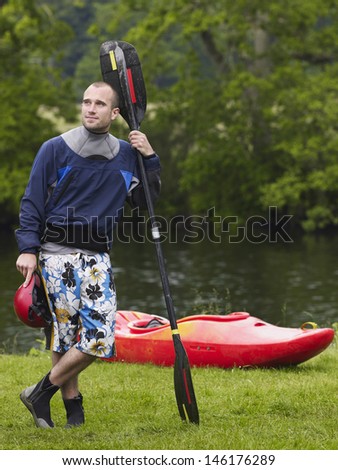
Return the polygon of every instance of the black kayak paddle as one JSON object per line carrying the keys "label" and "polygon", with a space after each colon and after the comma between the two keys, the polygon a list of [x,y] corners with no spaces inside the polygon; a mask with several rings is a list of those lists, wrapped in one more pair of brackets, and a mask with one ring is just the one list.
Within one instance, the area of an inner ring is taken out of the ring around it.
{"label": "black kayak paddle", "polygon": [[[124,41],[107,41],[102,44],[100,50],[100,63],[103,80],[108,83],[119,93],[120,103],[120,113],[129,126],[130,130],[138,130],[146,110],[146,91],[140,61],[134,46]],[[160,239],[160,233],[157,225],[142,155],[137,151],[142,182],[144,190],[148,212],[150,217],[152,237],[155,245],[165,301],[172,334],[175,352],[174,379],[175,394],[179,413],[182,419],[199,425],[199,414],[192,381],[190,366],[187,354],[181,340],[178,329],[175,311],[169,285]]]}

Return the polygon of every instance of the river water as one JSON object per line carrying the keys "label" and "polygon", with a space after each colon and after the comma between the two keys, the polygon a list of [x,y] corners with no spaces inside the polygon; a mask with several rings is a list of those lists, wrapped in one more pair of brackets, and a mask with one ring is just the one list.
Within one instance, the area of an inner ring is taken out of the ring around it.
{"label": "river water", "polygon": [[[297,327],[306,321],[312,321],[323,327],[329,326],[338,321],[338,274],[337,235],[303,236],[288,242],[270,243],[266,241],[259,243],[245,241],[231,243],[228,239],[216,242],[205,240],[195,243],[187,243],[183,241],[162,243],[172,296],[178,318],[205,312],[228,313],[232,311],[245,311],[265,321],[282,326]],[[126,243],[120,240],[115,243],[111,256],[115,272],[119,309],[136,310],[167,317],[154,247],[151,242],[140,243],[136,242]],[[0,310],[0,351],[24,353],[33,347],[39,347],[40,331],[20,324],[13,310],[13,295],[23,279],[15,267],[17,252],[13,232],[0,232],[0,251],[2,263],[0,278],[1,297]]]}

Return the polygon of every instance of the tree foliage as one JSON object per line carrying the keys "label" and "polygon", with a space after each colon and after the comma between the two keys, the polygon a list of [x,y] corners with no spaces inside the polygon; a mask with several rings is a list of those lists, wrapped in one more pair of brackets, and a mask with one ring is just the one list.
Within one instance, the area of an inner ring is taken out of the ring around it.
{"label": "tree foliage", "polygon": [[0,125],[1,204],[14,210],[35,151],[45,137],[53,132],[52,125],[39,114],[42,105],[55,107],[67,117],[70,93],[69,79],[77,99],[86,84],[99,78],[99,46],[106,39],[122,39],[134,44],[140,56],[147,86],[148,110],[141,128],[151,135],[151,139],[162,158],[163,188],[159,209],[168,215],[180,213],[205,215],[214,206],[217,215],[238,217],[240,221],[254,215],[265,214],[270,206],[277,206],[280,211],[293,215],[294,224],[310,231],[338,225],[338,127],[338,83],[337,79],[338,31],[338,0],[184,0],[61,0],[56,4],[51,0],[9,0],[0,10],[1,95],[6,117]]}
{"label": "tree foliage", "polygon": [[336,0],[296,0],[290,1],[268,0],[219,0],[212,2],[205,0],[162,0],[140,1],[122,0],[111,15],[110,30],[112,34],[116,25],[129,24],[124,38],[137,46],[152,99],[156,102],[156,125],[163,128],[167,150],[165,157],[179,168],[177,186],[185,206],[190,212],[203,213],[212,206],[221,215],[236,215],[242,218],[265,211],[270,205],[294,216],[294,221],[309,230],[338,224],[338,180],[334,177],[338,172],[337,124],[338,112],[337,50],[338,44],[338,5]]}
{"label": "tree foliage", "polygon": [[35,153],[44,139],[50,136],[55,130],[51,121],[43,117],[41,113],[42,105],[53,108],[67,118],[74,114],[74,105],[70,83],[61,79],[60,70],[57,66],[60,48],[64,42],[71,38],[71,31],[68,25],[54,19],[47,5],[39,5],[32,0],[9,0],[0,8],[0,98],[2,105],[2,117],[0,127],[0,195],[1,221],[5,221],[18,211],[18,205],[24,189]]}

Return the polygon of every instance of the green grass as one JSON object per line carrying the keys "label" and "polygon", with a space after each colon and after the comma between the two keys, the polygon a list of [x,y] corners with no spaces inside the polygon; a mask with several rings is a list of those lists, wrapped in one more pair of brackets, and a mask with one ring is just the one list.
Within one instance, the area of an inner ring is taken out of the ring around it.
{"label": "green grass", "polygon": [[193,368],[192,373],[200,414],[200,426],[184,423],[180,419],[176,405],[173,384],[173,369],[148,365],[96,362],[83,372],[80,379],[86,413],[86,424],[80,428],[64,430],[65,414],[60,394],[55,395],[52,401],[52,414],[56,427],[50,430],[36,429],[30,414],[19,400],[19,394],[25,387],[36,382],[48,371],[50,364],[49,352],[25,356],[1,354],[0,359],[1,384],[0,389],[1,410],[0,429],[0,449],[118,449],[122,450],[151,449],[246,449],[250,450],[269,449],[303,450],[307,449],[330,450],[338,448],[337,422],[337,346],[334,342],[328,349],[315,358],[294,368],[278,369],[241,369]]}

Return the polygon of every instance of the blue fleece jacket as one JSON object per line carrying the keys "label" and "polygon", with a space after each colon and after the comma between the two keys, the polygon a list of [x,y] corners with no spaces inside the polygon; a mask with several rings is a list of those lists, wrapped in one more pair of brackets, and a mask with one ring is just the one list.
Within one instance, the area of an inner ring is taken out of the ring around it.
{"label": "blue fleece jacket", "polygon": [[[140,180],[136,151],[125,141],[117,139],[109,134],[92,134],[82,126],[57,137],[50,139],[42,145],[34,161],[26,190],[21,202],[20,219],[20,228],[15,232],[20,253],[25,252],[34,253],[38,252],[43,241],[58,243],[62,245],[98,251],[110,251],[112,239],[112,230],[120,215],[126,200],[132,201],[133,206],[144,206],[144,196]],[[158,157],[155,153],[153,157],[143,159],[153,199],[157,198],[160,185],[160,165]]]}

